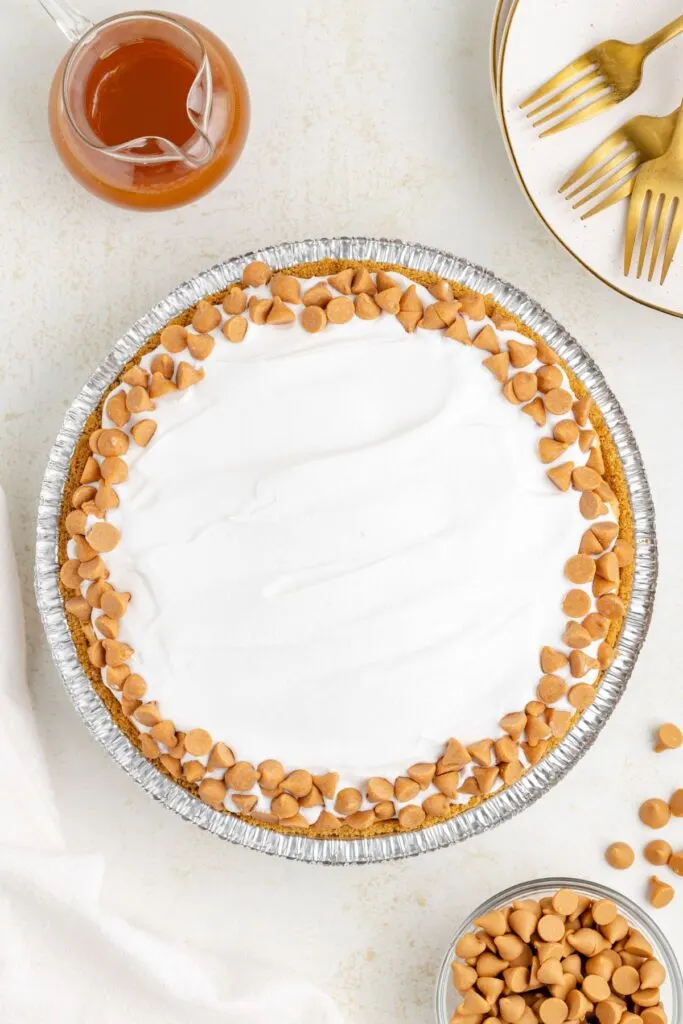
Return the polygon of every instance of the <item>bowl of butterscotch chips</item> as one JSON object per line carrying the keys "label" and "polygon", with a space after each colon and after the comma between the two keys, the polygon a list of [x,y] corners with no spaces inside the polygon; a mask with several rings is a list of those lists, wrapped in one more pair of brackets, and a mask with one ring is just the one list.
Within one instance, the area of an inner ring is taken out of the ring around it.
{"label": "bowl of butterscotch chips", "polygon": [[437,981],[436,1012],[437,1024],[579,1024],[681,1024],[683,1009],[683,975],[671,945],[658,927],[639,906],[615,891],[599,884],[571,878],[548,878],[515,885],[482,904],[463,923],[445,955]]}

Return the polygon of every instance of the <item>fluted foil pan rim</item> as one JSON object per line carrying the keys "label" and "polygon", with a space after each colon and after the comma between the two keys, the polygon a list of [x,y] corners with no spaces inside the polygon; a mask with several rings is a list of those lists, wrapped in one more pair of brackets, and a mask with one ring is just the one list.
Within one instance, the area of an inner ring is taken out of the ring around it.
{"label": "fluted foil pan rim", "polygon": [[[474,263],[430,247],[394,240],[359,237],[334,237],[279,244],[224,261],[182,284],[137,321],[116,343],[71,405],[49,456],[38,506],[35,576],[36,596],[48,643],[68,694],[89,729],[119,765],[155,799],[185,819],[225,840],[269,854],[305,862],[335,865],[371,863],[404,858],[457,843],[488,830],[524,810],[552,788],[591,747],[622,696],[647,633],[653,606],[658,564],[653,502],[640,453],[625,415],[593,359],[553,317],[524,292]],[[351,839],[317,838],[279,832],[248,823],[240,817],[215,811],[158,771],[118,728],[81,667],[66,619],[58,584],[58,546],[61,500],[73,452],[87,419],[119,372],[150,336],[163,327],[166,322],[207,295],[221,290],[239,278],[246,263],[260,258],[276,269],[327,258],[378,261],[434,273],[491,296],[554,347],[587,388],[604,418],[622,462],[631,502],[636,552],[632,590],[615,661],[604,676],[595,701],[562,742],[512,786],[448,820],[421,830]]]}

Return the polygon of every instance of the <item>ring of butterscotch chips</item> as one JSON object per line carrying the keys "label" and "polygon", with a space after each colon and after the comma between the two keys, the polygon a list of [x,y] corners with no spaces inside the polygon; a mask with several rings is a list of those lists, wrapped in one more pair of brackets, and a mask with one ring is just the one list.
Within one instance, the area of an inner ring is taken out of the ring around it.
{"label": "ring of butterscotch chips", "polygon": [[[65,491],[60,542],[60,578],[66,611],[83,667],[120,727],[158,768],[215,809],[240,814],[264,826],[321,835],[350,835],[414,829],[448,818],[518,780],[529,766],[537,764],[566,734],[580,714],[592,704],[604,670],[611,664],[630,593],[634,555],[632,522],[622,467],[604,421],[580,382],[545,341],[488,298],[432,275],[393,266],[327,260],[275,273],[258,261],[246,267],[241,281],[201,302],[154,335],[122,372],[88,422],[73,459]],[[119,636],[133,594],[118,589],[107,568],[107,555],[120,541],[119,531],[107,521],[107,512],[119,504],[118,486],[128,478],[126,455],[131,444],[143,447],[155,443],[154,408],[168,396],[203,383],[216,343],[248,344],[249,324],[277,325],[282,331],[297,320],[312,334],[356,317],[370,321],[384,314],[395,317],[409,334],[418,328],[440,332],[449,341],[481,352],[483,368],[500,384],[501,395],[535,423],[539,431],[538,453],[541,467],[554,486],[576,500],[587,525],[578,552],[568,552],[564,572],[568,586],[563,605],[567,628],[539,651],[539,678],[530,702],[500,719],[500,734],[466,742],[451,736],[434,762],[409,764],[399,778],[368,778],[362,788],[339,788],[335,771],[322,775],[272,759],[252,765],[226,742],[197,727],[181,732],[148,694],[148,682],[128,667],[135,650]],[[585,463],[562,460],[570,447],[577,444]],[[502,344],[500,332],[512,329],[525,339]],[[417,293],[416,284],[426,285],[434,301],[425,304]],[[301,281],[311,276],[328,278],[303,291]],[[396,271],[414,280],[406,289],[389,272]],[[141,357],[153,353],[149,371],[140,366]],[[467,323],[488,320],[472,334]],[[114,426],[103,426],[103,411]],[[597,643],[594,657],[585,651]]]}

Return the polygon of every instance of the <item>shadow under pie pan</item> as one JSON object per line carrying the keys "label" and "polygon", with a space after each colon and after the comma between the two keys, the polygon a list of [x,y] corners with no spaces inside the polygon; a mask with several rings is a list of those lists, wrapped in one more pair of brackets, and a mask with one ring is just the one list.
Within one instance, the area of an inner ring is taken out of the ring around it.
{"label": "shadow under pie pan", "polygon": [[[536,301],[483,268],[442,251],[401,241],[357,237],[309,240],[278,245],[222,262],[178,287],[137,322],[115,345],[70,407],[49,456],[39,500],[35,578],[37,600],[48,642],[68,693],[84,721],[118,764],[157,800],[186,819],[224,839],[269,854],[312,863],[335,864],[369,863],[411,856],[466,840],[517,814],[549,790],[592,745],[624,691],[648,629],[657,575],[657,554],[652,501],[640,454],[624,414],[597,366],[576,341]],[[245,265],[258,258],[275,270],[324,261],[365,261],[442,277],[484,295],[516,317],[523,326],[547,342],[589,394],[607,430],[619,462],[629,509],[635,555],[628,604],[616,648],[618,655],[602,677],[594,703],[584,711],[565,737],[514,784],[459,811],[452,817],[413,831],[394,831],[355,837],[318,837],[277,830],[210,807],[147,761],[116,723],[81,665],[64,609],[59,580],[59,549],[62,500],[73,456],[86,423],[124,367],[163,325],[209,295],[217,294],[240,279]]]}

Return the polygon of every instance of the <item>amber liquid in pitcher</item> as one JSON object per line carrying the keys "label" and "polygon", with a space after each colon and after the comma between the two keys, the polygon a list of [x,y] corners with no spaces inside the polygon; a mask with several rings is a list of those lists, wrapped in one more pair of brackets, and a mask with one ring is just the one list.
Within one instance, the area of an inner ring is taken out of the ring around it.
{"label": "amber liquid in pitcher", "polygon": [[219,183],[238,159],[245,141],[249,122],[249,102],[246,84],[236,60],[226,46],[210,30],[188,18],[173,17],[198,37],[209,61],[213,86],[213,95],[207,135],[213,147],[210,159],[200,166],[192,166],[182,160],[145,164],[144,157],[161,152],[153,140],[135,150],[144,162],[123,162],[86,144],[81,134],[91,135],[103,146],[116,146],[134,139],[157,136],[188,150],[197,134],[187,114],[188,95],[197,74],[197,64],[168,38],[162,38],[154,19],[168,17],[142,14],[130,25],[119,26],[113,19],[95,28],[100,34],[72,77],[71,95],[65,96],[64,76],[68,55],[56,73],[50,96],[50,127],[58,153],[73,176],[97,196],[121,205],[141,209],[162,209],[181,205],[199,197]]}

